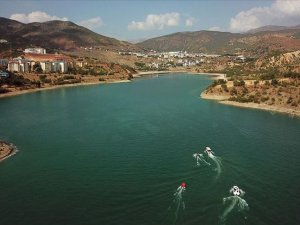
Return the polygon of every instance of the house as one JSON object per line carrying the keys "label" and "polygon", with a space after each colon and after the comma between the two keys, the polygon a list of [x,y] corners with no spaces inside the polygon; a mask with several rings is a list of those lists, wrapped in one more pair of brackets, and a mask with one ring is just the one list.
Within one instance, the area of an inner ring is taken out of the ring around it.
{"label": "house", "polygon": [[76,66],[81,67],[81,68],[88,65],[88,63],[84,61],[81,60],[80,62],[79,59],[76,63]]}
{"label": "house", "polygon": [[68,66],[67,62],[63,61],[54,61],[56,62],[52,62],[52,64],[51,71],[54,72],[66,73],[68,70]]}
{"label": "house", "polygon": [[245,62],[246,58],[245,56],[241,55],[240,55],[236,57],[236,60],[241,62]]}
{"label": "house", "polygon": [[43,71],[43,72],[48,73],[52,71],[52,63],[48,61],[43,61],[45,62],[40,62],[41,67]]}
{"label": "house", "polygon": [[41,54],[46,54],[46,49],[42,48],[28,48],[24,50],[24,53],[28,53]]}
{"label": "house", "polygon": [[65,61],[60,61],[61,68],[61,72],[63,73],[67,73],[68,71],[68,63]]}
{"label": "house", "polygon": [[14,58],[14,59],[8,62],[8,71],[13,72],[29,72],[30,70],[30,61],[22,58]]}
{"label": "house", "polygon": [[69,62],[71,66],[71,58],[67,56],[59,54],[40,54],[30,53],[26,53],[24,57],[26,58],[24,59],[30,60],[36,62],[40,62],[43,72],[57,72],[64,73],[68,72],[68,64]]}
{"label": "house", "polygon": [[150,65],[149,63],[149,67],[152,68],[158,69],[159,68],[159,64],[154,62],[153,61]]}
{"label": "house", "polygon": [[18,61],[10,61],[8,64],[8,70],[11,72],[19,72],[20,68],[19,63]]}

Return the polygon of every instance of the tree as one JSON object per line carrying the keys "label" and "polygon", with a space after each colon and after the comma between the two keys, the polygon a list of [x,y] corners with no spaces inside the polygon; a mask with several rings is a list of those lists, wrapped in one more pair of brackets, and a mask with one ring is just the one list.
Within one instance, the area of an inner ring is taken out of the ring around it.
{"label": "tree", "polygon": [[272,79],[271,81],[271,85],[275,86],[278,85],[278,81],[276,79]]}
{"label": "tree", "polygon": [[34,72],[39,73],[43,72],[42,68],[41,67],[40,62],[36,62],[33,66],[33,68]]}
{"label": "tree", "polygon": [[245,84],[244,80],[234,80],[233,84],[235,87],[238,86],[245,86]]}

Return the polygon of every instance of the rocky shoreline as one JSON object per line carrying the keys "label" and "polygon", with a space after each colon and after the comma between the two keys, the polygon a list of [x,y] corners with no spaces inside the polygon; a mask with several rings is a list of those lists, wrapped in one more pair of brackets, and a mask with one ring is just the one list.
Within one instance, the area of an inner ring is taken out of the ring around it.
{"label": "rocky shoreline", "polygon": [[0,162],[6,159],[15,154],[16,154],[17,150],[16,146],[15,146],[12,144],[5,141],[0,140]]}
{"label": "rocky shoreline", "polygon": [[[225,87],[221,85],[211,86],[201,93],[201,98],[203,99],[214,100],[220,103],[237,107],[257,109],[289,114],[291,117],[296,116],[300,117],[300,106],[296,106],[291,103],[290,104],[286,103],[293,98],[283,90],[279,93],[280,87],[269,87],[270,91],[263,85],[255,87],[251,84],[251,82],[246,83],[244,87],[242,87],[242,92],[246,89],[250,92],[245,95],[237,97],[237,94],[232,94],[232,90],[236,89],[238,93],[240,87],[233,87],[231,83],[227,81],[227,86]],[[245,101],[246,102],[240,102],[233,99]],[[257,95],[260,91],[262,95]],[[279,101],[280,96],[283,100]],[[264,92],[261,91],[261,88],[263,88]]]}

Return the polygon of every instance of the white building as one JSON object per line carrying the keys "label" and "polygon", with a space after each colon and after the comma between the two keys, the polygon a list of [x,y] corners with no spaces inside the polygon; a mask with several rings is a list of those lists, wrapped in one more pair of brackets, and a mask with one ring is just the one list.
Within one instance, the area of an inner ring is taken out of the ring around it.
{"label": "white building", "polygon": [[243,62],[245,62],[246,58],[245,56],[241,55],[240,55],[236,57],[236,60]]}
{"label": "white building", "polygon": [[43,72],[47,73],[51,72],[52,68],[52,66],[51,62],[47,61],[43,62],[40,62],[41,68],[43,71]]}
{"label": "white building", "polygon": [[46,49],[42,48],[28,48],[24,50],[24,53],[28,53],[41,54],[46,54]]}
{"label": "white building", "polygon": [[76,66],[81,67],[81,68],[87,65],[88,65],[88,63],[84,61],[77,61],[76,64]]}
{"label": "white building", "polygon": [[52,62],[52,67],[51,71],[54,72],[66,73],[68,71],[68,67],[67,62],[63,61],[54,61],[56,62]]}
{"label": "white building", "polygon": [[149,67],[152,68],[158,69],[159,68],[159,64],[154,62],[153,62],[149,64]]}
{"label": "white building", "polygon": [[29,72],[30,68],[30,61],[20,58],[15,58],[11,61],[9,61],[8,66],[8,70],[11,72]]}

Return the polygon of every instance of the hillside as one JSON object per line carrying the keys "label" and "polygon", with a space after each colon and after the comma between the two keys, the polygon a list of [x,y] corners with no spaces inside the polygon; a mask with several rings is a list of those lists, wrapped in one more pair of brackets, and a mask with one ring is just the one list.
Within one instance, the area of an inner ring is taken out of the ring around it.
{"label": "hillside", "polygon": [[146,49],[151,49],[159,51],[177,51],[200,52],[211,54],[228,54],[239,53],[257,55],[267,54],[273,52],[284,52],[295,51],[300,48],[300,27],[293,27],[293,28],[274,31],[262,31],[255,33],[242,34],[225,32],[209,31],[183,32],[176,33],[151,39],[138,43],[139,46]]}
{"label": "hillside", "polygon": [[[247,62],[242,65],[236,65],[224,71],[227,77],[223,80],[216,80],[201,94],[202,98],[216,100],[220,101],[222,103],[236,106],[245,107],[256,108],[275,111],[288,113],[292,115],[300,115],[300,50],[297,51],[284,53],[275,55],[263,56],[254,61]],[[238,73],[231,73],[235,71]]]}
{"label": "hillside", "polygon": [[300,91],[300,84],[298,78],[280,78],[282,79],[264,80],[244,80],[246,81],[239,80],[231,81],[215,82],[202,93],[201,97],[205,99],[217,100],[225,104],[237,106],[242,107],[255,108],[288,113],[292,115],[296,115],[300,116],[300,99],[299,95]]}
{"label": "hillside", "polygon": [[287,26],[280,26],[272,25],[268,25],[266,26],[261,27],[253,29],[252,29],[246,32],[247,33],[253,33],[251,34],[255,33],[267,31],[280,31],[294,29],[300,29],[300,25],[296,26],[289,27]]}
{"label": "hillside", "polygon": [[263,57],[258,59],[255,63],[255,68],[262,70],[263,69],[276,69],[283,72],[289,71],[300,72],[300,50],[297,51],[284,53],[275,56]]}
{"label": "hillside", "polygon": [[26,24],[5,18],[0,17],[0,39],[5,39],[11,44],[1,44],[0,47],[3,51],[9,48],[17,49],[15,48],[24,48],[32,46],[42,46],[47,49],[58,49],[67,50],[80,48],[81,46],[86,47],[96,47],[108,49],[137,49],[136,45],[98,34],[86,28],[69,21],[50,21],[42,23],[30,23]]}
{"label": "hillside", "polygon": [[168,35],[150,39],[142,42],[138,43],[139,46],[148,49],[152,49],[160,51],[178,51],[199,52],[209,52],[213,53],[226,51],[227,47],[226,46],[232,38],[238,38],[242,35],[238,34],[232,34],[227,32],[207,31],[198,31],[194,32],[180,32]]}

